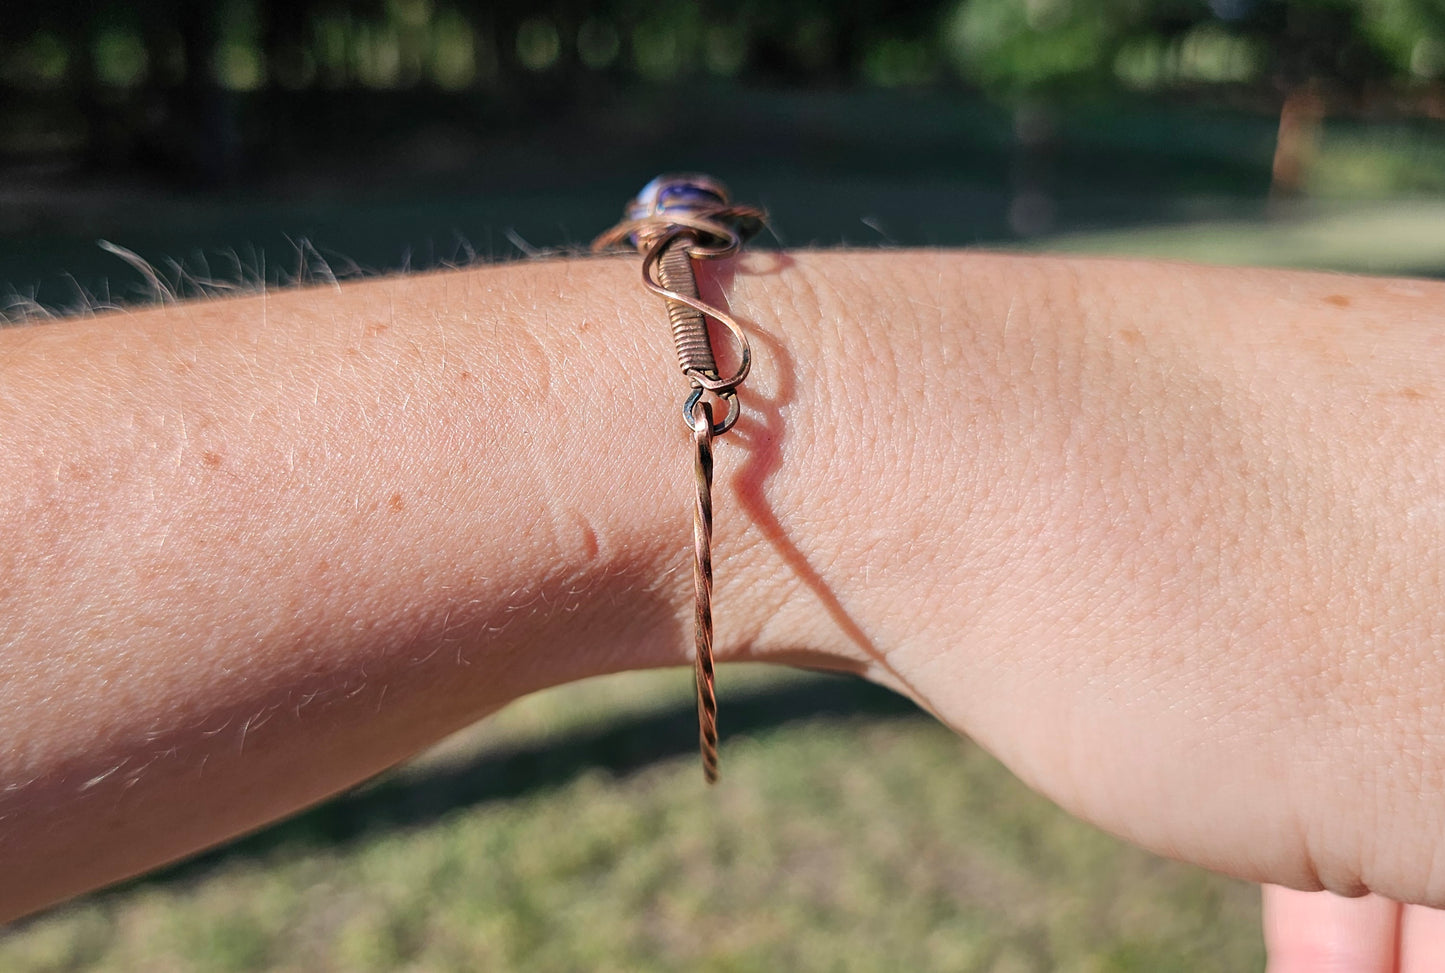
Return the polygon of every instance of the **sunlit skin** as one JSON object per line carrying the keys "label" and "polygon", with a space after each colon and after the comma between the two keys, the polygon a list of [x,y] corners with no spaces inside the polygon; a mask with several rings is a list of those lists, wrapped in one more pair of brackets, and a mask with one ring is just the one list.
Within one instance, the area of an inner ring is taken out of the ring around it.
{"label": "sunlit skin", "polygon": [[[718,656],[852,670],[897,689],[998,754],[1021,778],[1075,814],[1147,848],[1255,881],[1445,907],[1445,702],[1445,501],[1445,285],[1415,281],[945,252],[757,254],[705,273],[755,338],[743,420],[717,447]],[[628,258],[527,263],[171,306],[0,330],[0,645],[0,913],[10,918],[184,855],[348,786],[527,692],[597,673],[686,663],[690,611],[689,439],[663,311]],[[1385,900],[1278,892],[1266,905],[1274,969],[1291,970],[1328,950],[1362,950],[1362,969],[1427,969],[1445,941],[1438,913]]]}

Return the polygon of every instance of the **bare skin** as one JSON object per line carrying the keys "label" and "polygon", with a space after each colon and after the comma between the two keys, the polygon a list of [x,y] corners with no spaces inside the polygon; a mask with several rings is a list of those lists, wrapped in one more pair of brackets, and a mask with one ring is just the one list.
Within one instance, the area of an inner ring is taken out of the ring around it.
{"label": "bare skin", "polygon": [[[854,670],[907,693],[1070,811],[1148,848],[1256,881],[1445,907],[1445,579],[1445,285],[1414,281],[955,253],[748,256],[713,281],[759,337],[743,422],[718,447],[719,656]],[[637,284],[635,260],[532,263],[175,306],[0,331],[0,646],[0,917],[14,917],[199,849],[346,787],[525,693],[592,674],[686,661],[689,446],[659,303]],[[1394,929],[1388,969],[1408,969],[1405,929],[1440,925],[1433,911],[1279,891],[1268,905],[1278,970],[1343,908],[1364,936]]]}

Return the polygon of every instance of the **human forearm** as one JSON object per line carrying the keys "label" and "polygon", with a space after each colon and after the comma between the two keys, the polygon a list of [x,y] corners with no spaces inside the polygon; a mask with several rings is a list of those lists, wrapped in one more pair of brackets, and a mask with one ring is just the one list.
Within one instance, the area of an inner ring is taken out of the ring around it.
{"label": "human forearm", "polygon": [[[1440,515],[1439,286],[1325,277],[944,253],[752,256],[729,285],[735,311],[757,330],[758,368],[743,391],[747,418],[719,447],[719,652],[858,669],[907,690],[1074,810],[1152,845],[1240,872],[1307,882],[1313,848],[1279,839],[1277,855],[1247,856],[1248,829],[1278,840],[1320,794],[1283,787],[1243,814],[1239,795],[1292,768],[1326,763],[1364,785],[1368,754],[1335,755],[1277,727],[1319,727],[1338,746],[1358,712],[1421,733],[1434,725],[1426,697],[1387,712],[1388,699],[1440,675]],[[10,914],[217,840],[351,783],[522,692],[601,671],[682,661],[687,643],[688,442],[658,303],[636,284],[634,260],[517,265],[177,307],[0,333],[0,446],[10,494],[0,575],[0,734],[20,744],[4,756],[0,899]],[[1445,760],[1437,743],[1406,748],[1427,769]],[[1423,842],[1435,810],[1426,803],[1406,831]],[[1383,753],[1397,746],[1383,731],[1368,736]],[[1407,794],[1407,773],[1379,793]]]}
{"label": "human forearm", "polygon": [[525,691],[618,666],[678,657],[666,640],[676,607],[647,590],[669,563],[673,506],[656,500],[669,485],[667,428],[632,417],[628,403],[655,392],[630,368],[641,303],[625,308],[630,289],[601,282],[605,264],[533,266],[371,282],[340,291],[297,291],[0,333],[7,543],[0,611],[0,738],[4,738],[0,896],[8,913],[199,847],[347,785]]}

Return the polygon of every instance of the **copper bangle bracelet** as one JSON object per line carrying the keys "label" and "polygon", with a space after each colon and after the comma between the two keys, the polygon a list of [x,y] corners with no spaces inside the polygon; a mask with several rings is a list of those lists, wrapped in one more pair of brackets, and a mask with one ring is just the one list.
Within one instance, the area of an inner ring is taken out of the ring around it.
{"label": "copper bangle bracelet", "polygon": [[[694,440],[695,503],[694,522],[695,647],[693,656],[701,754],[706,782],[715,783],[718,775],[718,738],[713,659],[712,589],[712,518],[713,440],[732,429],[741,411],[736,388],[745,380],[752,361],[746,332],[730,314],[699,299],[693,260],[732,257],[764,225],[765,213],[755,207],[731,205],[725,186],[710,177],[699,175],[667,175],[653,180],[628,204],[622,221],[593,241],[594,251],[627,245],[642,254],[642,276],[645,286],[665,300],[679,363],[693,390],[683,404],[683,415]],[[730,375],[719,374],[708,330],[709,318],[724,326],[738,344],[738,363]],[[727,406],[715,415],[714,404]]]}

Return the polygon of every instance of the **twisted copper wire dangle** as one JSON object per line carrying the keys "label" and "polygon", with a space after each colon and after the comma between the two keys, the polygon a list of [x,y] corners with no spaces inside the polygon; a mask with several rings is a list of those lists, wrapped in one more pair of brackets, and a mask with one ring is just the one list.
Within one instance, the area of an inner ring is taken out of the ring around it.
{"label": "twisted copper wire dangle", "polygon": [[[624,220],[593,242],[594,251],[629,243],[643,255],[642,275],[645,286],[665,299],[679,363],[694,389],[683,404],[683,416],[693,434],[696,495],[694,508],[695,678],[700,743],[705,779],[714,784],[718,775],[718,737],[713,658],[713,622],[712,617],[713,439],[731,430],[741,413],[736,389],[747,377],[752,361],[746,332],[730,314],[699,299],[693,260],[731,257],[763,224],[766,215],[757,208],[730,204],[725,187],[708,176],[658,176],[628,205]],[[731,333],[739,348],[738,366],[725,378],[718,370],[707,326],[708,318],[720,322]],[[728,406],[722,420],[715,420],[712,403],[704,398],[706,393]]]}
{"label": "twisted copper wire dangle", "polygon": [[718,749],[717,708],[714,680],[713,650],[711,542],[712,538],[713,418],[710,403],[700,402],[697,407],[700,413],[694,426],[696,502],[694,508],[694,567],[695,613],[694,667],[700,748],[705,778],[708,783],[715,783],[718,777]]}

